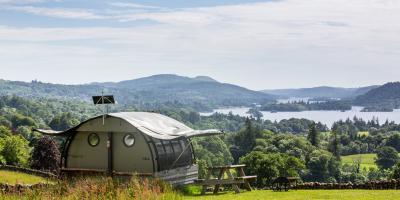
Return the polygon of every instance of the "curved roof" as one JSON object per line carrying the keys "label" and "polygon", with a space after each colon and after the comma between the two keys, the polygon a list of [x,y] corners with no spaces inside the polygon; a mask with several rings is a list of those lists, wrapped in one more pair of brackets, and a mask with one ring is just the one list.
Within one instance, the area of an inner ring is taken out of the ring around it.
{"label": "curved roof", "polygon": [[[187,137],[206,136],[213,135],[222,134],[222,131],[217,130],[213,129],[209,130],[195,130],[176,120],[166,116],[157,113],[143,112],[122,112],[118,113],[112,113],[105,115],[108,117],[112,117],[119,118],[126,121],[139,130],[144,133],[154,138],[166,140],[174,139],[180,137]],[[99,117],[92,118],[82,123],[75,127],[65,131],[44,130],[36,129],[34,130],[41,133],[49,135],[66,135],[73,130],[75,130],[85,123],[91,120],[103,116],[97,116]]]}

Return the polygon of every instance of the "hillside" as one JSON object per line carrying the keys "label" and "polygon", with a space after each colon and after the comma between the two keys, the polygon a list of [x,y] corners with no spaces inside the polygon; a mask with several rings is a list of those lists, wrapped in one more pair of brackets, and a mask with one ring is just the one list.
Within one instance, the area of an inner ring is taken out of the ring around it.
{"label": "hillside", "polygon": [[389,110],[393,109],[398,108],[400,107],[400,82],[390,82],[392,83],[387,83],[377,88],[371,90],[364,94],[359,96],[355,99],[354,104],[367,107],[370,109],[379,110]]}
{"label": "hillside", "polygon": [[248,105],[252,103],[261,103],[273,100],[273,96],[234,85],[218,82],[209,77],[203,76],[192,78],[175,75],[163,74],[137,79],[118,82],[113,82],[95,83],[79,85],[68,85],[45,83],[35,81],[27,82],[0,80],[0,95],[16,95],[24,97],[46,97],[64,99],[76,99],[90,101],[91,96],[100,94],[103,89],[107,93],[114,94],[119,103],[133,105],[140,107],[154,107],[167,102],[172,102],[175,104],[181,104],[193,107],[198,110],[207,110],[223,106],[237,106]]}
{"label": "hillside", "polygon": [[305,98],[303,97],[318,98],[337,98],[344,99],[353,98],[359,95],[360,95],[364,94],[370,90],[375,88],[379,86],[372,86],[356,88],[348,88],[332,87],[323,86],[319,87],[308,88],[292,89],[285,89],[267,90],[263,90],[261,91],[270,94],[279,96],[284,98],[289,97],[300,97]]}

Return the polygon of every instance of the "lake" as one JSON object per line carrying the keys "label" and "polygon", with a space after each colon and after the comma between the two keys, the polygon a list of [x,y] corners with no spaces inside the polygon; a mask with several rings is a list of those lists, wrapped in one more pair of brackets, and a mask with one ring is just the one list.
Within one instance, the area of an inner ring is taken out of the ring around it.
{"label": "lake", "polygon": [[[330,128],[334,122],[340,120],[340,119],[345,120],[348,118],[352,119],[355,115],[356,117],[361,118],[366,121],[370,120],[374,117],[379,119],[380,123],[385,122],[387,118],[390,121],[395,121],[396,123],[400,123],[400,109],[396,109],[392,112],[361,112],[362,107],[353,106],[351,110],[343,112],[339,111],[314,111],[292,112],[281,112],[273,113],[265,111],[262,112],[263,116],[263,119],[268,120],[275,121],[279,121],[283,119],[298,118],[303,118],[316,121],[325,124]],[[218,113],[227,114],[231,111],[234,115],[247,116],[251,116],[246,113],[249,109],[248,107],[236,107],[232,108],[225,108],[217,109],[212,112],[208,113],[199,113],[204,116],[208,116],[214,113]]]}

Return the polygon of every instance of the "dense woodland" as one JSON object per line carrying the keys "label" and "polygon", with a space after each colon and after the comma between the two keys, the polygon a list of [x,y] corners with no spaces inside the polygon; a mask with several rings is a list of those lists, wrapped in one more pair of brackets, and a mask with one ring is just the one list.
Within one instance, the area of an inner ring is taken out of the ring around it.
{"label": "dense woodland", "polygon": [[313,102],[308,101],[306,102],[302,101],[285,103],[269,103],[264,105],[259,109],[262,111],[270,111],[289,112],[297,112],[313,110],[338,110],[342,111],[351,110],[351,103],[350,101],[338,100],[334,101],[330,100],[329,101]]}
{"label": "dense woodland", "polygon": [[[155,111],[172,117],[196,129],[202,129],[215,128],[224,130],[225,135],[194,139],[194,146],[198,163],[200,167],[200,176],[204,176],[204,171],[207,166],[237,163],[243,163],[247,165],[248,174],[255,174],[259,177],[257,183],[259,187],[268,186],[276,176],[299,176],[304,181],[339,182],[360,182],[398,177],[400,169],[398,153],[400,149],[400,125],[389,121],[381,122],[377,119],[366,121],[356,118],[337,122],[331,127],[305,119],[292,119],[277,121],[262,120],[258,117],[246,118],[231,114],[214,114],[210,116],[200,116],[195,109],[176,102],[167,102],[143,111]],[[2,96],[0,100],[0,163],[20,166],[37,168],[38,159],[43,159],[35,153],[42,144],[52,144],[52,142],[42,138],[42,136],[32,133],[31,128],[51,128],[57,130],[63,130],[69,128],[90,117],[101,114],[101,109],[86,102],[41,98],[24,98],[16,96]],[[376,161],[378,169],[364,169],[360,167],[360,163],[348,164],[341,164],[341,156],[361,153],[377,153],[378,157]],[[111,111],[127,111],[142,110],[133,106],[117,105]],[[52,138],[59,146],[63,141],[58,138]]]}

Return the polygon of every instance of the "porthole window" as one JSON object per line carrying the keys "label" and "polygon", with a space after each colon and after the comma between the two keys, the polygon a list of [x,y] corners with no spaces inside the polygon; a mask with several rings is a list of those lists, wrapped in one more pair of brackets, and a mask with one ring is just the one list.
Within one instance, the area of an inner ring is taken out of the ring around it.
{"label": "porthole window", "polygon": [[98,135],[99,134],[93,133],[91,133],[90,135],[89,133],[88,140],[89,145],[93,147],[98,145],[100,141],[100,139]]}
{"label": "porthole window", "polygon": [[133,135],[128,133],[128,134],[125,135],[123,139],[123,143],[126,145],[124,146],[131,147],[135,144],[135,139]]}

